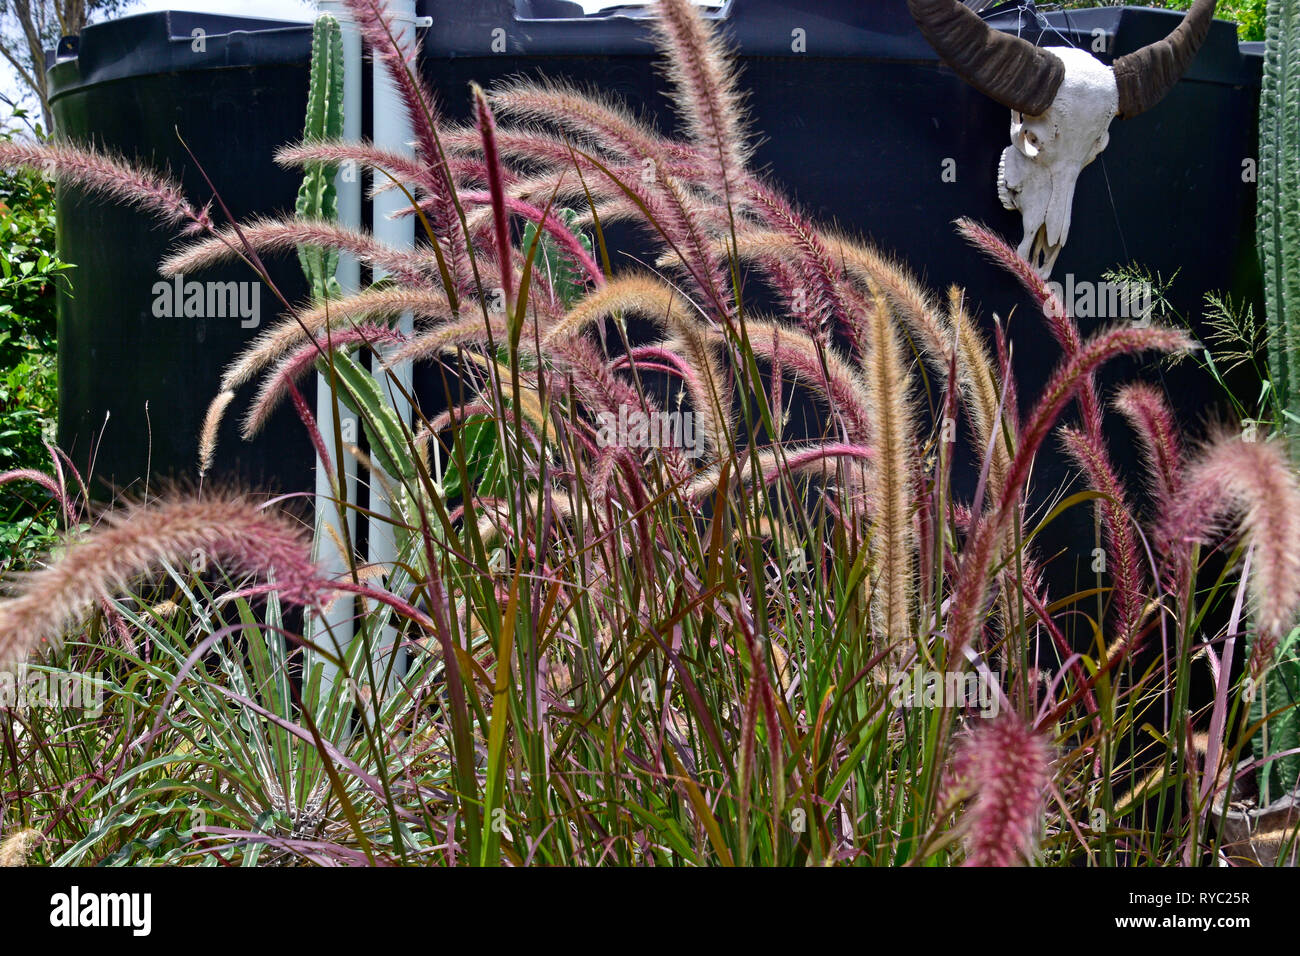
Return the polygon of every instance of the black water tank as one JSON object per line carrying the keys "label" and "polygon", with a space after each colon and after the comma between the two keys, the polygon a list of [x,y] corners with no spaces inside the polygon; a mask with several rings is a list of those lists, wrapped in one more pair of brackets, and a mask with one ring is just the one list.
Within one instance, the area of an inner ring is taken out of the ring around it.
{"label": "black water tank", "polygon": [[[156,268],[176,239],[175,229],[155,225],[140,212],[66,188],[58,196],[58,252],[74,265],[72,296],[61,298],[59,310],[59,441],[80,467],[93,460],[97,489],[137,487],[146,474],[194,478],[198,437],[208,403],[216,395],[221,370],[246,342],[279,317],[278,301],[241,262],[189,278],[202,283],[203,315],[187,315]],[[212,198],[200,163],[235,218],[292,212],[300,176],[273,164],[274,148],[301,137],[311,39],[309,24],[162,11],[90,26],[50,71],[55,128],[61,136],[101,146],[159,169],[170,168],[197,206]],[[312,451],[302,426],[286,405],[252,444],[237,437],[238,409],[232,409],[221,432],[216,475],[263,489],[294,491],[312,488]],[[295,257],[269,259],[271,278],[290,301],[300,301],[307,291]]]}
{"label": "black water tank", "polygon": [[[739,54],[753,127],[761,139],[754,158],[816,219],[859,233],[903,258],[936,293],[958,284],[984,320],[1013,314],[1014,365],[1023,403],[1038,395],[1061,353],[1018,283],[969,248],[952,227],[959,215],[983,221],[1018,245],[1022,232],[1019,214],[1003,209],[994,186],[1000,155],[1009,142],[1009,112],[943,68],[900,0],[731,0],[715,14]],[[1109,148],[1079,178],[1069,239],[1054,269],[1053,279],[1097,282],[1115,266],[1134,262],[1173,282],[1168,301],[1199,333],[1205,292],[1225,292],[1260,311],[1263,293],[1254,248],[1255,185],[1248,174],[1256,150],[1261,58],[1257,45],[1239,45],[1234,25],[1216,20],[1191,70],[1159,106],[1137,118],[1113,123]],[[433,18],[424,40],[424,72],[448,114],[470,118],[469,81],[487,86],[516,75],[561,77],[624,101],[668,132],[675,122],[655,60],[646,9],[631,5],[576,19],[570,11],[551,18],[519,0],[419,0],[416,12]],[[1076,46],[1109,61],[1169,34],[1183,14],[1132,6],[1049,12],[1041,25],[1016,2],[1000,4],[982,13],[993,26],[1047,46]],[[1112,363],[1099,376],[1102,390],[1136,375],[1162,380],[1187,425],[1195,428],[1226,404],[1220,388],[1191,362],[1171,368],[1135,359]],[[1072,508],[1039,541],[1041,554],[1067,553],[1051,567],[1049,582],[1058,597],[1093,579],[1087,568],[1095,538],[1091,509]],[[1078,474],[1054,446],[1043,452],[1034,470],[1039,505]],[[1121,474],[1138,476],[1135,445],[1122,424],[1114,423],[1110,443]],[[978,470],[969,464],[957,478],[961,494],[972,495]],[[416,376],[422,395],[442,388],[427,369]],[[618,233],[625,248],[643,245],[631,232]],[[1256,394],[1259,383],[1242,382],[1240,394]],[[1080,320],[1086,335],[1102,323]]]}
{"label": "black water tank", "polygon": [[[1009,144],[1009,112],[944,69],[912,21],[903,1],[863,3],[859,0],[732,0],[716,15],[738,51],[754,130],[762,138],[755,157],[816,219],[862,233],[903,258],[936,290],[958,283],[985,315],[1028,304],[1011,280],[975,256],[956,234],[951,220],[968,215],[1020,242],[1020,216],[1001,207],[994,184],[1001,151]],[[1243,161],[1254,157],[1261,57],[1240,49],[1232,23],[1216,21],[1190,72],[1158,107],[1135,119],[1113,123],[1109,148],[1080,176],[1070,236],[1053,276],[1095,280],[1115,265],[1134,261],[1175,280],[1170,301],[1187,315],[1198,314],[1205,291],[1227,291],[1251,301],[1261,297],[1253,234],[1255,188],[1243,175]],[[453,118],[469,117],[469,81],[485,85],[517,75],[564,77],[630,104],[668,131],[675,124],[654,59],[646,10],[632,5],[574,20],[526,16],[526,0],[419,0],[417,13],[433,17],[424,39],[424,73]],[[992,25],[1046,45],[1070,45],[1098,51],[1105,61],[1169,34],[1183,14],[1143,8],[1111,7],[1048,13],[1045,33],[1012,2],[984,11]],[[1014,328],[1021,348],[1037,358],[1020,379],[1031,395],[1049,370],[1041,356],[1055,353],[1038,321],[1022,315]]]}
{"label": "black water tank", "polygon": [[[1020,218],[1000,207],[993,184],[999,155],[1008,141],[1008,112],[942,68],[901,3],[848,0],[732,0],[719,14],[740,55],[755,128],[764,138],[755,158],[816,217],[864,234],[906,259],[937,290],[958,283],[984,317],[1011,312],[1022,395],[1035,395],[1059,352],[1011,279],[972,253],[953,232],[952,218],[971,215],[1018,241]],[[173,12],[135,17],[86,29],[77,58],[58,64],[52,72],[55,113],[61,132],[173,167],[195,199],[208,197],[203,178],[174,135],[178,126],[237,216],[291,209],[298,177],[271,164],[272,150],[300,134],[310,28]],[[1170,299],[1180,311],[1195,317],[1205,291],[1222,290],[1251,302],[1260,298],[1253,234],[1254,186],[1243,178],[1243,162],[1254,156],[1260,58],[1241,51],[1231,24],[1216,22],[1190,73],[1160,106],[1137,119],[1114,123],[1109,149],[1080,177],[1070,238],[1055,273],[1094,281],[1114,265],[1133,260],[1175,280]],[[60,253],[77,265],[76,294],[61,310],[61,441],[84,461],[107,412],[113,412],[95,470],[120,484],[140,478],[151,451],[154,473],[193,473],[197,431],[223,365],[254,332],[231,320],[156,319],[151,312],[156,263],[170,243],[167,230],[149,228],[137,214],[70,193],[60,201]],[[469,116],[468,82],[490,83],[521,73],[566,77],[628,101],[667,129],[672,124],[642,7],[626,7],[587,17],[562,0],[421,0],[417,12],[433,18],[424,35],[423,71],[453,119]],[[286,489],[309,489],[312,454],[291,411],[283,409],[262,440],[250,446],[236,440],[232,415],[217,458],[247,480]],[[1049,14],[1044,43],[1106,48],[1102,58],[1128,52],[1173,30],[1180,16],[1166,11],[1111,7]],[[1221,400],[1213,385],[1186,366],[1160,372],[1187,416],[1202,417]],[[292,301],[304,293],[295,261],[281,256],[272,274]],[[1037,39],[1041,31],[1005,4],[990,19],[998,27]],[[423,397],[441,395],[442,383],[427,369],[416,382]],[[248,271],[234,265],[201,278],[247,281]],[[1040,475],[1048,488],[1065,477],[1064,467]],[[193,30],[205,30],[205,51],[194,52]],[[263,291],[263,325],[275,308]],[[1116,451],[1127,470],[1129,449],[1121,443]]]}

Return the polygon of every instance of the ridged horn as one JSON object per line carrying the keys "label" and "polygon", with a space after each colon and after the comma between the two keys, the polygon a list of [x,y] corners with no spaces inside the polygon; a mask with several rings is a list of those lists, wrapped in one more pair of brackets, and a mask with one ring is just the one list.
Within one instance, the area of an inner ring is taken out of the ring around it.
{"label": "ridged horn", "polygon": [[969,84],[1010,109],[1031,115],[1040,115],[1051,105],[1064,78],[1064,63],[1055,55],[1024,40],[992,29],[978,16],[957,0],[907,0],[909,11],[929,43],[945,62]]}
{"label": "ridged horn", "polygon": [[1113,66],[1119,93],[1119,116],[1131,118],[1153,107],[1163,99],[1186,72],[1203,44],[1213,21],[1217,0],[1196,0],[1180,24],[1168,37],[1115,60]]}

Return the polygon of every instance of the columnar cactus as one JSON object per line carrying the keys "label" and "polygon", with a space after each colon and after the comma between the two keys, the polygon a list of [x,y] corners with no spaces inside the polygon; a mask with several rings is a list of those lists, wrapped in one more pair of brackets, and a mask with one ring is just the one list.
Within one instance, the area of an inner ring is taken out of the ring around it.
{"label": "columnar cactus", "polygon": [[[343,132],[343,54],[341,28],[337,20],[329,15],[320,15],[314,24],[309,93],[303,139],[308,143],[340,139]],[[336,220],[338,212],[337,194],[334,182],[339,168],[325,163],[310,163],[298,193],[295,209],[298,217],[316,220]],[[338,250],[300,244],[298,255],[313,297],[316,301],[339,296],[341,291],[335,276],[338,263]]]}
{"label": "columnar cactus", "polygon": [[[1300,465],[1300,0],[1269,0],[1266,15],[1266,49],[1260,109],[1260,149],[1257,234],[1264,281],[1269,338],[1270,375],[1276,406],[1289,439],[1294,464]],[[1300,692],[1300,664],[1295,641],[1284,641],[1257,697],[1254,718],[1288,707],[1281,716],[1273,718],[1254,740],[1256,757],[1300,748],[1300,721],[1297,717],[1296,694]],[[1289,790],[1297,786],[1300,758],[1294,755],[1278,760],[1263,781],[1267,795],[1269,783]]]}

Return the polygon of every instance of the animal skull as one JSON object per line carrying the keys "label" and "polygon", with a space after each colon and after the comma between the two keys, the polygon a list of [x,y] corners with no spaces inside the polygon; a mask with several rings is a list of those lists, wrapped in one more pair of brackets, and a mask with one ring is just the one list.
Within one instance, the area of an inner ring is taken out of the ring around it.
{"label": "animal skull", "polygon": [[1023,39],[994,31],[958,0],[907,0],[910,11],[927,39],[949,66],[969,83],[1012,110],[1011,145],[1002,154],[998,176],[999,195],[1005,208],[1021,211],[1025,235],[1018,252],[1046,279],[1068,237],[1074,192],[1080,172],[1107,147],[1112,119],[1135,116],[1158,103],[1190,66],[1212,23],[1216,0],[1197,0],[1171,36],[1118,59],[1109,67],[1085,51],[1066,47],[1039,48]]}
{"label": "animal skull", "polygon": [[1003,152],[998,171],[998,192],[1004,208],[1021,211],[1025,236],[1018,250],[1046,279],[1068,237],[1075,186],[1081,171],[1105,149],[1109,141],[1109,127],[1118,110],[1118,92],[1113,72],[1087,53],[1071,48],[1048,48],[1065,64],[1065,76],[1055,100],[1045,113],[1034,117],[1013,110],[1011,126],[1012,145]]}

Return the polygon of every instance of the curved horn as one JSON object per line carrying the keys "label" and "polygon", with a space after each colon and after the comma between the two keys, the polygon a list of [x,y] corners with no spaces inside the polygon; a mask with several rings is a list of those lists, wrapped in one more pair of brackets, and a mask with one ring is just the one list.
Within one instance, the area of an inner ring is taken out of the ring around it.
{"label": "curved horn", "polygon": [[1168,37],[1115,60],[1113,66],[1119,93],[1119,116],[1130,118],[1150,109],[1166,96],[1191,65],[1207,35],[1214,17],[1217,0],[1197,0],[1180,24]]}
{"label": "curved horn", "polygon": [[945,62],[969,84],[1010,109],[1031,115],[1040,115],[1051,105],[1064,77],[1064,64],[1057,56],[1022,39],[992,29],[972,11],[956,0],[907,0],[910,12],[930,44]]}

